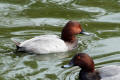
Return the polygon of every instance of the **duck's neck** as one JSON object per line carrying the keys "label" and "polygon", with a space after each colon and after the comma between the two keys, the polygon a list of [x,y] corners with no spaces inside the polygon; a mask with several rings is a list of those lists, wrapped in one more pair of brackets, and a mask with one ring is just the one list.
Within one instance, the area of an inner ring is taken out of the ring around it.
{"label": "duck's neck", "polygon": [[82,68],[81,71],[90,72],[95,72],[94,64],[92,64],[89,66],[87,65],[83,67],[80,68]]}
{"label": "duck's neck", "polygon": [[81,71],[88,72],[95,72],[95,69],[84,68],[83,67]]}
{"label": "duck's neck", "polygon": [[60,38],[66,42],[73,43],[77,40],[75,36],[76,35],[68,34],[62,34],[61,36],[62,37]]}

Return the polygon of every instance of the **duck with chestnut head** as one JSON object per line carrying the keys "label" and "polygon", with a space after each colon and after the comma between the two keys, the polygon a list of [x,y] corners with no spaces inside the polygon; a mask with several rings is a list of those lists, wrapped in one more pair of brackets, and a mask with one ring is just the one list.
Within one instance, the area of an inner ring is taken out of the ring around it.
{"label": "duck with chestnut head", "polygon": [[82,80],[100,80],[101,78],[98,72],[95,70],[94,63],[91,57],[84,53],[78,53],[80,54],[76,54],[72,59],[68,65],[65,65],[61,67],[63,68],[75,66],[78,66],[82,69],[81,70],[79,74],[79,79]]}
{"label": "duck with chestnut head", "polygon": [[120,66],[114,65],[110,65],[99,68],[96,70],[95,67],[93,59],[87,54],[85,53],[79,53],[75,55],[70,61],[68,65],[61,66],[63,67],[61,68],[66,68],[75,66],[79,66],[81,69],[79,75],[79,79],[82,80],[120,80],[120,76],[119,78],[120,74]]}
{"label": "duck with chestnut head", "polygon": [[61,34],[61,38],[60,38],[56,35],[44,35],[38,36],[33,38],[20,43],[16,42],[18,41],[13,41],[15,42],[17,47],[17,51],[30,52],[30,53],[43,54],[54,53],[59,52],[63,52],[74,49],[76,47],[77,47],[78,42],[76,36],[78,34],[82,34],[89,35],[89,33],[85,32],[82,28],[79,22],[73,21],[69,21],[64,27]]}

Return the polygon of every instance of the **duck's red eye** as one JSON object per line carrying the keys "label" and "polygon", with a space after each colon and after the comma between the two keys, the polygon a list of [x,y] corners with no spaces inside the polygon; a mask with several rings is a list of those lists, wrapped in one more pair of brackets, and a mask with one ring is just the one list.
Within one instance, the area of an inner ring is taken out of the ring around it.
{"label": "duck's red eye", "polygon": [[79,59],[80,59],[80,56],[76,57]]}

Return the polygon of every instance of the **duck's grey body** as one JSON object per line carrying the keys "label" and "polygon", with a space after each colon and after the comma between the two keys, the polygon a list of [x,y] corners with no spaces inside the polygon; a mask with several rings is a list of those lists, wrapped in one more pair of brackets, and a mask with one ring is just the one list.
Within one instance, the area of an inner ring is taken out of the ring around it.
{"label": "duck's grey body", "polygon": [[60,52],[64,52],[68,50],[68,48],[64,41],[57,36],[55,35],[41,35],[43,36],[38,36],[34,38],[27,40],[23,42],[19,45],[18,51],[23,51],[32,53],[43,54],[49,53]]}

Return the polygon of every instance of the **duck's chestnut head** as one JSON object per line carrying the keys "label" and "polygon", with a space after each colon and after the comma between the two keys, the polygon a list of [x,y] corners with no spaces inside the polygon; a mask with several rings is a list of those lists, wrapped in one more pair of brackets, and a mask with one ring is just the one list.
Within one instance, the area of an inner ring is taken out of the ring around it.
{"label": "duck's chestnut head", "polygon": [[75,55],[71,60],[68,65],[61,66],[64,68],[67,67],[78,66],[84,70],[89,71],[94,71],[94,63],[92,59],[88,54],[84,53],[79,53]]}

